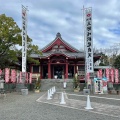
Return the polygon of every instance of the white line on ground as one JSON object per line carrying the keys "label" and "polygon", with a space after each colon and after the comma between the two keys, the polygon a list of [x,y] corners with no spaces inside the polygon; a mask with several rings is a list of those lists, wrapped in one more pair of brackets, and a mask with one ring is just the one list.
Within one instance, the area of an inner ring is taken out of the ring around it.
{"label": "white line on ground", "polygon": [[[100,98],[107,99],[120,101],[120,99],[114,98],[101,97],[97,96],[91,96],[89,97]],[[65,93],[68,95],[81,96],[85,96],[86,97],[88,95],[83,95],[71,94]]]}
{"label": "white line on ground", "polygon": [[[64,91],[63,92],[65,94],[66,99],[68,99],[67,93]],[[60,93],[58,94],[63,93],[61,92],[57,92],[55,93]]]}
{"label": "white line on ground", "polygon": [[[36,100],[37,101],[39,101],[42,97],[46,95],[47,91],[46,93],[41,96],[41,97]],[[46,99],[47,99],[47,98],[46,97]]]}
{"label": "white line on ground", "polygon": [[77,110],[80,110],[93,113],[96,114],[105,115],[111,117],[120,118],[119,116],[115,116],[110,114],[101,113],[99,112],[91,111],[84,109],[80,109],[72,107],[60,105],[58,104],[49,103],[49,102],[38,101],[38,102],[45,103],[53,105],[62,107],[69,108]]}

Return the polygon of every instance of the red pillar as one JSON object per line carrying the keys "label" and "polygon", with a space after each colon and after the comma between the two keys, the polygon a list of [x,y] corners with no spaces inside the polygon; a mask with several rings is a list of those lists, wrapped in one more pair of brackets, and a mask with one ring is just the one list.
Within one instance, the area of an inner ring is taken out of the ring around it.
{"label": "red pillar", "polygon": [[32,73],[32,65],[30,63],[30,73]]}
{"label": "red pillar", "polygon": [[66,79],[68,79],[68,62],[66,60]]}
{"label": "red pillar", "polygon": [[75,73],[77,73],[77,65],[75,63]]}
{"label": "red pillar", "polygon": [[48,79],[51,79],[51,66],[49,65],[51,65],[49,60],[48,65]]}

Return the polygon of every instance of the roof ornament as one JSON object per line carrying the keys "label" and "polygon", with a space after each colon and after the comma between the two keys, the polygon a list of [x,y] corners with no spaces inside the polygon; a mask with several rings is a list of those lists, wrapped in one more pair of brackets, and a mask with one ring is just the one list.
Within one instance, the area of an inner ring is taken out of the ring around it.
{"label": "roof ornament", "polygon": [[56,35],[56,37],[60,37],[61,39],[61,34],[58,32]]}

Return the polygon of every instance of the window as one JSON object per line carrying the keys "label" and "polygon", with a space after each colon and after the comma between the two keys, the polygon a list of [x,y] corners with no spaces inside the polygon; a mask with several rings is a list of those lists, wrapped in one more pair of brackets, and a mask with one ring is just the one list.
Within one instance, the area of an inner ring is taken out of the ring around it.
{"label": "window", "polygon": [[40,71],[40,66],[35,66],[34,64],[32,72],[35,73],[39,73]]}
{"label": "window", "polygon": [[84,71],[85,70],[85,66],[78,66],[78,70],[80,71]]}

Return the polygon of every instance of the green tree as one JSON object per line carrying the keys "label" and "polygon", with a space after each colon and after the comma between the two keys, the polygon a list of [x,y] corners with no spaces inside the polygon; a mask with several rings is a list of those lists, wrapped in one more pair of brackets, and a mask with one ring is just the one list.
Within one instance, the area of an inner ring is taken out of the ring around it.
{"label": "green tree", "polygon": [[14,46],[18,44],[19,46],[21,42],[21,31],[20,29],[14,20],[10,17],[6,17],[6,16],[7,15],[3,14],[1,15],[0,16],[0,68],[3,68],[9,65],[9,63],[15,62],[17,60],[16,55],[17,55],[16,52],[11,48]]}
{"label": "green tree", "polygon": [[[28,37],[29,42],[28,40],[27,45],[27,64],[32,63],[36,64],[36,65],[40,64],[39,60],[37,59],[33,59],[31,56],[31,54],[37,54],[38,56],[42,54],[42,52],[40,51],[38,46],[33,44],[32,45],[32,40]],[[22,58],[22,49],[21,49],[17,52],[19,53],[19,57]],[[23,59],[19,60],[22,61],[22,60]]]}
{"label": "green tree", "polygon": [[117,56],[116,56],[115,60],[113,65],[114,65],[115,68],[119,69],[120,67],[120,55],[119,55]]}
{"label": "green tree", "polygon": [[100,61],[101,60],[100,64],[98,65],[102,66],[106,66],[109,65],[109,57],[106,55],[102,53],[101,57]]}
{"label": "green tree", "polygon": [[[15,46],[19,45],[17,46],[22,46],[22,41],[21,30],[18,26],[16,22],[14,21],[12,17],[8,17],[4,14],[1,14],[0,17],[0,68],[3,68],[8,67],[12,64],[14,64],[20,61],[21,61],[22,53],[20,48],[20,50]],[[34,53],[41,54],[41,52],[38,47],[37,45],[33,45],[32,43],[32,39],[30,39],[27,35],[27,47],[28,45],[27,54],[27,59],[30,63],[31,62],[38,64],[40,62],[37,60],[33,60],[35,59],[30,58],[31,53]]]}

